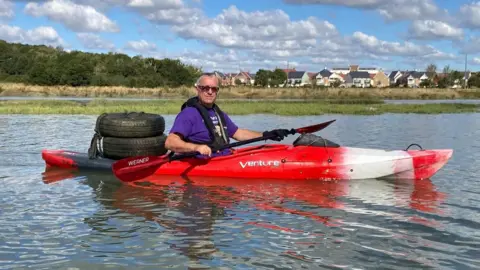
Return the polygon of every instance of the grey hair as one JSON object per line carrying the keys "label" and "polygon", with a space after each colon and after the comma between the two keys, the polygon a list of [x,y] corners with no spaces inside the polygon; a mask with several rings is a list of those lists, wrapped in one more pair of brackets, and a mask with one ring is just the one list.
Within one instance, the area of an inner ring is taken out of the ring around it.
{"label": "grey hair", "polygon": [[222,85],[220,80],[215,74],[216,73],[203,73],[197,80],[194,85],[194,86],[198,86],[202,78],[203,79],[205,77],[215,78],[217,81],[218,86]]}

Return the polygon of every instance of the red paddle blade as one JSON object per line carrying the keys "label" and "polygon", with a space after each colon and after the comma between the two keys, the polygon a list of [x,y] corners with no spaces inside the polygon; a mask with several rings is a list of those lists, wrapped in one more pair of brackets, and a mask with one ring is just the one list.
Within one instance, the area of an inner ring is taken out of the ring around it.
{"label": "red paddle blade", "polygon": [[158,166],[165,163],[169,161],[168,157],[164,156],[145,156],[141,157],[134,157],[122,159],[116,162],[112,166],[113,172],[117,178],[124,182],[130,182],[145,178],[155,173]]}
{"label": "red paddle blade", "polygon": [[325,128],[336,120],[332,120],[330,121],[315,125],[304,127],[299,128],[295,129],[297,133],[303,133],[301,134],[308,133],[312,133],[316,132]]}

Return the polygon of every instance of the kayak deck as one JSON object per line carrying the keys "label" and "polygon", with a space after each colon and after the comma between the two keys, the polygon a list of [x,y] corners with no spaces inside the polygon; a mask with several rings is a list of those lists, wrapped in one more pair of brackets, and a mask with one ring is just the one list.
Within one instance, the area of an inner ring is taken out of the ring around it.
{"label": "kayak deck", "polygon": [[[407,179],[423,179],[431,177],[448,162],[454,151],[450,149],[418,150],[388,150],[348,147],[322,147],[314,146],[275,144],[265,144],[235,149],[233,155],[215,157],[210,159],[188,158],[170,162],[154,168],[154,175],[180,175],[218,177],[231,177],[247,179],[259,178],[268,179],[308,179],[331,180],[384,178]],[[47,166],[66,168],[91,169],[111,170],[114,160],[103,158],[89,159],[87,153],[82,153],[63,150],[52,150],[44,149],[41,154]]]}

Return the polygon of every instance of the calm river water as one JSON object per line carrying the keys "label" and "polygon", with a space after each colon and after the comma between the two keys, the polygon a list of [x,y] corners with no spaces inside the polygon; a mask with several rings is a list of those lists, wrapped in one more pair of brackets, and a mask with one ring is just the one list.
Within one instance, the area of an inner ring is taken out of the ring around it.
{"label": "calm river water", "polygon": [[[40,152],[43,148],[87,151],[97,116],[34,116],[0,115],[0,269],[27,268],[93,269],[134,267],[144,269],[185,268],[276,269],[370,269],[374,268],[393,269],[433,268],[438,269],[478,269],[480,265],[480,153],[480,114],[446,114],[440,115],[386,114],[379,116],[336,116],[286,117],[263,115],[231,116],[240,126],[258,130],[301,127],[333,119],[338,120],[318,134],[343,145],[392,149],[403,149],[411,143],[417,143],[426,148],[453,148],[455,152],[450,162],[433,179],[422,181],[387,181],[373,180],[326,182],[217,181],[198,183],[178,178],[166,179],[164,186],[138,187],[119,184],[111,174],[92,172],[46,171]],[[169,128],[174,116],[165,116]],[[283,141],[290,144],[296,138],[290,136]]]}

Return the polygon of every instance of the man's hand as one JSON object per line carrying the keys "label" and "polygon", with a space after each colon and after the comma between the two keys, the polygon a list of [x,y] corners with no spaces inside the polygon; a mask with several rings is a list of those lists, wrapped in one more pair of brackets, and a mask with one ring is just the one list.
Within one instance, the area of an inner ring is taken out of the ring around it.
{"label": "man's hand", "polygon": [[206,145],[198,145],[195,147],[195,151],[199,152],[200,154],[205,155],[211,156],[212,152],[212,151],[210,147]]}
{"label": "man's hand", "polygon": [[292,134],[292,131],[287,129],[274,129],[276,130],[267,131],[263,132],[263,136],[272,136],[274,137],[270,138],[271,140],[280,141],[284,139],[284,137],[289,136],[287,135]]}

